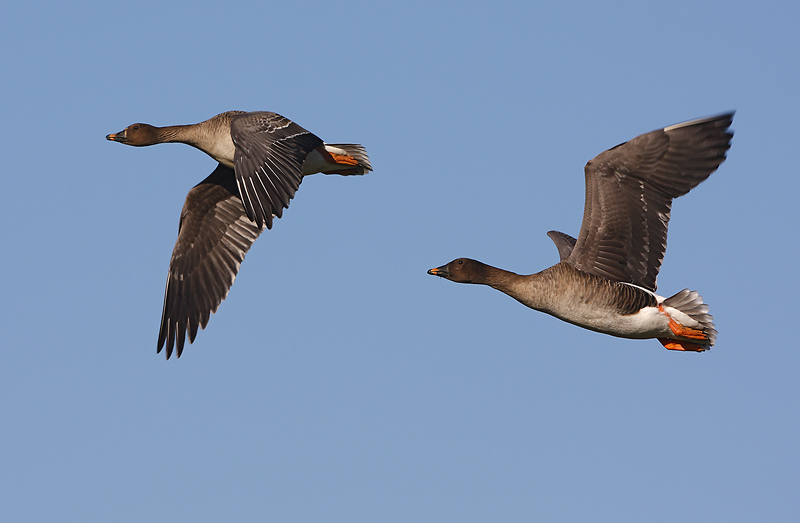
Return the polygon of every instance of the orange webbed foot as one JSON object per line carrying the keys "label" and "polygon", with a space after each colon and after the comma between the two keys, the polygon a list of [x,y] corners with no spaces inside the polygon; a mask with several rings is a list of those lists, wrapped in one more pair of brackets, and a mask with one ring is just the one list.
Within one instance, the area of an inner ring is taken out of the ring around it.
{"label": "orange webbed foot", "polygon": [[671,350],[683,351],[700,352],[707,350],[707,347],[702,346],[688,342],[669,339],[663,338],[658,338],[658,340],[666,349]]}
{"label": "orange webbed foot", "polygon": [[662,305],[659,305],[659,310],[669,318],[669,327],[675,335],[687,338],[702,340],[706,340],[709,338],[704,331],[687,327],[676,321],[672,317],[667,314]]}
{"label": "orange webbed foot", "polygon": [[333,159],[335,163],[342,165],[352,165],[350,166],[358,165],[358,161],[354,158],[350,156],[335,154],[337,153],[328,152]]}

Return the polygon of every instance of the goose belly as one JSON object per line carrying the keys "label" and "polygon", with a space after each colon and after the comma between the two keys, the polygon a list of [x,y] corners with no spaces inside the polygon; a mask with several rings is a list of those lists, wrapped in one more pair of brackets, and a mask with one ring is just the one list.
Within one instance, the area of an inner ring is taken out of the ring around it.
{"label": "goose belly", "polygon": [[587,329],[619,337],[640,339],[645,338],[663,337],[671,334],[669,327],[669,318],[656,307],[645,307],[633,314],[621,314],[613,307],[605,306],[601,307],[584,303],[577,303],[567,307],[558,308],[558,310],[547,310],[543,311],[565,321]]}

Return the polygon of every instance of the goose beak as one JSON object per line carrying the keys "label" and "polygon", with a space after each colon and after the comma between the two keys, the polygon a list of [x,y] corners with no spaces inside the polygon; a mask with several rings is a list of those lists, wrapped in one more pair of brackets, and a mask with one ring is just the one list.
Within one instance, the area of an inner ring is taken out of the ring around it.
{"label": "goose beak", "polygon": [[427,271],[427,274],[446,278],[448,276],[447,265],[436,268],[433,268]]}
{"label": "goose beak", "polygon": [[124,130],[117,133],[106,135],[106,139],[110,141],[114,141],[122,143],[125,143],[127,140],[125,130]]}

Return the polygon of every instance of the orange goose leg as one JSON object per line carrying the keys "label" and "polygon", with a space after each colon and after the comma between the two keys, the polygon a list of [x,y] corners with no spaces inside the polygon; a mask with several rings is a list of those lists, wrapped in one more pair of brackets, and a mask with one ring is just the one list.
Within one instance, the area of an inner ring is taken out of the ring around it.
{"label": "orange goose leg", "polygon": [[[706,340],[707,336],[703,331],[686,327],[676,321],[664,311],[663,305],[659,305],[659,311],[665,314],[669,319],[669,327],[675,335],[687,338],[702,340]],[[689,351],[700,352],[707,349],[699,345],[688,342],[664,338],[658,338],[658,340],[663,346],[669,350]]]}

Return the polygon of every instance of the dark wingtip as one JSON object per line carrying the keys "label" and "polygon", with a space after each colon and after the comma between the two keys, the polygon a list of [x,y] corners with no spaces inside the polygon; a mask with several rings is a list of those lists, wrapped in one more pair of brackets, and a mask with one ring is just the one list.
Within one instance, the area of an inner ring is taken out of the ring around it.
{"label": "dark wingtip", "polygon": [[[163,323],[160,329],[159,334],[157,350],[157,354],[161,353],[162,349],[165,349],[165,355],[167,360],[169,360],[173,353],[173,349],[176,344],[175,342],[174,335]],[[178,352],[178,358],[180,355]]]}
{"label": "dark wingtip", "polygon": [[560,261],[564,261],[569,257],[577,242],[576,239],[566,234],[559,231],[552,230],[547,232],[547,236],[553,241],[557,248],[560,259]]}
{"label": "dark wingtip", "polygon": [[[166,348],[165,352],[166,360],[169,360],[172,354],[173,350],[172,345],[167,345]],[[161,341],[157,349],[157,354],[161,354],[163,346],[163,341]]]}
{"label": "dark wingtip", "polygon": [[247,218],[251,221],[254,222],[259,229],[265,226],[268,230],[272,228],[272,214],[265,214],[261,212],[256,212],[251,205],[249,201],[247,201],[243,198],[240,189],[240,198],[242,199]]}

